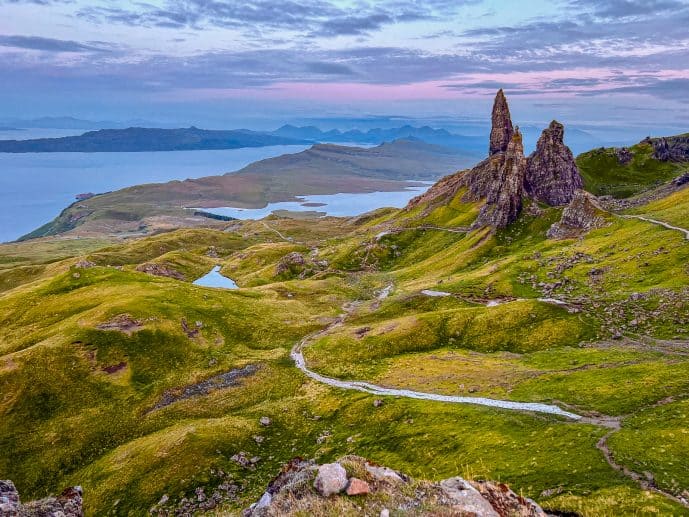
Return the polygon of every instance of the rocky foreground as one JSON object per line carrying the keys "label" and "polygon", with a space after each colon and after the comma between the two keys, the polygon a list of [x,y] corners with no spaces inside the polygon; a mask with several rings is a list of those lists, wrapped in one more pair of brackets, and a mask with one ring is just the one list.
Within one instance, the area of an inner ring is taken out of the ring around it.
{"label": "rocky foreground", "polygon": [[454,477],[438,482],[418,481],[386,467],[380,466],[356,456],[346,456],[334,463],[320,465],[298,458],[291,460],[271,482],[260,500],[244,512],[244,517],[262,517],[308,515],[315,516],[364,515],[386,517],[392,515],[432,516],[523,517],[538,517],[547,515],[535,502],[517,495],[504,484],[481,481],[468,481],[460,477]]}
{"label": "rocky foreground", "polygon": [[84,517],[81,487],[70,487],[64,490],[60,496],[47,498],[22,504],[17,489],[11,480],[0,480],[0,516],[5,517]]}

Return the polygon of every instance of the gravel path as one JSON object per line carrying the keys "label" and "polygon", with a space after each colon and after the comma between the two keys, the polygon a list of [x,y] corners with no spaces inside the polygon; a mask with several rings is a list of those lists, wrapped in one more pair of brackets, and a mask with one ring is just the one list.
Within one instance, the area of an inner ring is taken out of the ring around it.
{"label": "gravel path", "polygon": [[664,222],[642,216],[634,215],[625,215],[621,216],[624,218],[631,219],[629,218],[638,219],[644,221],[661,226],[667,229],[678,231],[684,234],[687,240],[689,240],[689,230],[679,227],[674,226]]}
{"label": "gravel path", "polygon": [[[316,338],[343,324],[349,314],[355,310],[356,304],[350,304],[343,315],[339,316],[335,321],[323,330],[306,337],[292,348],[290,355],[296,366],[309,377],[321,383],[334,387],[349,390],[353,390],[383,396],[391,396],[448,403],[471,404],[504,409],[551,414],[574,420],[581,420],[582,416],[562,409],[557,406],[539,403],[528,403],[478,397],[451,396],[400,389],[388,388],[361,381],[347,381],[324,376],[309,369],[302,352],[303,348]],[[378,301],[384,300],[392,291],[393,287],[391,284],[379,292]]]}

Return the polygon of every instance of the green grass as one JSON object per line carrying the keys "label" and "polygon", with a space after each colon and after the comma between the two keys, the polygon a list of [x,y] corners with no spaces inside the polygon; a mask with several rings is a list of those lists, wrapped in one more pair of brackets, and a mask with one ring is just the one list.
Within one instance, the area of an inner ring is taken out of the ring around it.
{"label": "green grass", "polygon": [[617,461],[639,473],[650,472],[659,487],[679,496],[687,497],[689,482],[689,473],[686,468],[689,461],[689,401],[683,400],[678,402],[670,403],[642,411],[625,421],[623,429],[609,438],[609,445]]}
{"label": "green grass", "polygon": [[689,205],[689,188],[685,188],[663,198],[649,203],[643,206],[630,211],[630,213],[639,214],[677,226],[686,228],[689,227],[689,218],[687,208]]}
{"label": "green grass", "polygon": [[640,143],[629,148],[634,157],[629,163],[624,165],[619,162],[615,148],[601,148],[581,154],[575,159],[584,181],[584,185],[587,190],[597,195],[611,195],[617,198],[629,197],[642,191],[661,184],[679,175],[682,171],[687,169],[687,165],[668,162],[662,162],[652,157],[653,149],[652,144]]}
{"label": "green grass", "polygon": [[[684,514],[682,508],[656,494],[648,494],[609,467],[595,445],[606,429],[550,417],[477,407],[388,398],[376,409],[371,396],[327,388],[304,377],[292,364],[288,352],[295,343],[332,322],[346,302],[360,301],[348,320],[304,350],[310,365],[323,373],[427,391],[493,396],[513,400],[551,402],[628,417],[610,443],[616,458],[633,468],[650,470],[662,486],[675,492],[689,489],[689,481],[678,466],[684,464],[684,396],[689,390],[686,358],[640,345],[580,346],[606,336],[609,324],[634,334],[673,337],[689,318],[689,309],[681,294],[689,285],[689,247],[681,235],[639,221],[611,219],[611,225],[575,241],[547,241],[545,232],[561,211],[547,208],[539,217],[525,215],[514,226],[496,234],[410,230],[375,239],[381,224],[412,228],[419,224],[460,225],[472,218],[477,206],[455,202],[448,208],[426,212],[383,211],[358,221],[269,219],[263,222],[235,223],[229,232],[187,229],[119,243],[23,244],[0,251],[1,276],[8,284],[0,299],[0,473],[16,483],[25,500],[55,492],[70,484],[83,484],[88,515],[137,515],[154,505],[164,493],[175,499],[222,482],[214,473],[220,468],[242,487],[238,499],[224,510],[235,513],[256,500],[282,464],[297,455],[327,461],[353,452],[420,478],[440,479],[456,475],[498,480],[553,509],[577,511],[584,515]],[[247,364],[259,364],[261,369],[235,386],[151,410],[164,394]],[[329,262],[329,272],[312,278],[276,277],[275,267],[284,255],[295,250],[310,257]],[[217,263],[243,288],[236,291],[199,288],[189,282]],[[578,300],[579,312],[537,301],[543,283],[562,281],[554,295]],[[124,313],[141,322],[143,329],[131,335],[96,328]],[[139,264],[162,263],[184,274],[186,282],[135,272]],[[230,457],[241,451],[262,457],[255,470],[241,469]],[[496,297],[531,298],[492,307],[477,302]],[[432,298],[419,294],[423,288],[449,291],[456,297]],[[391,283],[395,288],[388,300],[376,301],[378,290]],[[79,270],[71,266],[82,256],[98,266]],[[650,406],[672,394],[678,401],[654,410]],[[188,337],[181,320],[194,328],[200,322],[199,335]],[[633,328],[629,324],[642,312],[649,317]],[[257,423],[264,414],[275,422],[267,428]],[[593,268],[605,270],[594,282],[590,273]],[[104,369],[123,364],[120,370],[109,374]],[[260,446],[252,437],[259,434],[266,438]],[[648,297],[630,302],[634,292]]]}

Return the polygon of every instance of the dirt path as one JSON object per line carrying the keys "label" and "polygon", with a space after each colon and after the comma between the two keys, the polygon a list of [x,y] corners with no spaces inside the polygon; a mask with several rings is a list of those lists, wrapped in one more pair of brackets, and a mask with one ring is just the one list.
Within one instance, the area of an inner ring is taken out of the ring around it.
{"label": "dirt path", "polygon": [[623,215],[622,218],[633,219],[637,219],[654,224],[658,225],[670,230],[678,231],[684,234],[687,240],[689,240],[689,230],[679,227],[674,226],[664,222],[642,216],[636,215]]}
{"label": "dirt path", "polygon": [[[347,381],[324,376],[308,368],[302,350],[316,339],[343,325],[347,318],[356,311],[359,302],[344,305],[344,312],[324,329],[306,337],[294,346],[290,354],[296,366],[310,378],[326,385],[342,389],[358,391],[381,396],[390,396],[437,402],[478,405],[510,410],[549,414],[563,417],[575,422],[594,425],[610,429],[596,444],[596,448],[600,450],[610,467],[637,483],[642,489],[655,492],[689,508],[689,501],[684,498],[676,496],[657,487],[652,475],[648,473],[640,474],[617,462],[608,446],[608,438],[621,429],[623,417],[613,417],[605,415],[583,416],[566,410],[556,405],[537,403],[528,403],[478,397],[449,396],[402,389],[387,388],[362,381]],[[380,291],[376,301],[379,303],[392,293],[394,286],[390,285]],[[654,406],[666,404],[674,401],[676,397],[669,397],[658,402]],[[542,299],[544,301],[560,304],[562,300]]]}
{"label": "dirt path", "polygon": [[[513,410],[551,414],[574,420],[581,420],[582,416],[562,409],[558,406],[539,403],[529,403],[479,397],[450,396],[402,389],[387,388],[362,381],[348,381],[327,377],[317,373],[307,367],[303,353],[303,349],[315,339],[342,325],[350,314],[356,310],[357,304],[353,303],[345,306],[345,312],[339,316],[336,320],[324,329],[308,336],[294,346],[290,354],[297,367],[309,377],[319,382],[330,386],[348,390],[353,390],[383,396],[391,396],[422,400],[450,403],[469,404]],[[381,301],[392,292],[393,287],[389,285],[379,293],[377,301]]]}
{"label": "dirt path", "polygon": [[265,222],[261,221],[262,225],[267,229],[275,233],[282,239],[288,242],[295,242],[293,238],[288,237],[283,234],[278,230],[277,229],[270,226]]}
{"label": "dirt path", "polygon": [[441,227],[429,225],[424,225],[415,227],[396,228],[392,228],[383,231],[377,234],[375,238],[377,240],[387,235],[395,234],[400,233],[407,231],[422,230],[431,230],[442,231],[452,233],[458,233],[464,234],[470,231],[470,227]]}

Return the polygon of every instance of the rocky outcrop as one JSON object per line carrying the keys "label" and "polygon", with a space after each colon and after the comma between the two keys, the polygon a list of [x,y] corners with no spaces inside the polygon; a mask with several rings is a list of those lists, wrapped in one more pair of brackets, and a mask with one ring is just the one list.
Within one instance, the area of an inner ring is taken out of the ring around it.
{"label": "rocky outcrop", "polygon": [[416,481],[405,475],[385,467],[378,466],[360,457],[347,456],[334,463],[318,466],[313,462],[295,458],[271,481],[261,499],[244,512],[244,517],[257,517],[307,515],[370,515],[411,514],[421,516],[450,515],[469,515],[485,517],[515,516],[520,517],[543,517],[547,515],[536,503],[517,494],[504,485],[484,481],[472,482],[456,477],[439,482]]}
{"label": "rocky outcrop", "polygon": [[618,148],[615,151],[618,161],[620,165],[626,165],[633,160],[634,154],[630,149],[626,147]]}
{"label": "rocky outcrop", "polygon": [[290,252],[280,259],[275,268],[275,275],[285,277],[298,277],[302,279],[309,277],[319,272],[328,269],[329,263],[324,260],[316,260],[313,256],[308,258],[298,252]]}
{"label": "rocky outcrop", "polygon": [[596,200],[595,196],[582,190],[577,190],[572,200],[564,210],[560,221],[552,225],[547,234],[548,238],[557,239],[575,238],[592,229],[599,228],[608,224],[604,216],[605,211]]}
{"label": "rocky outcrop", "polygon": [[584,187],[571,150],[564,144],[564,126],[555,120],[543,132],[538,142],[536,151],[524,159],[522,138],[518,128],[513,126],[507,101],[501,89],[495,98],[492,115],[492,125],[488,157],[471,169],[443,178],[424,194],[413,199],[406,208],[410,210],[421,205],[426,205],[426,213],[438,206],[448,203],[463,190],[462,201],[469,202],[486,201],[473,225],[474,229],[482,227],[504,228],[517,219],[523,207],[523,197],[527,196],[539,202],[554,206],[564,206],[573,199],[575,191]]}
{"label": "rocky outcrop", "polygon": [[166,277],[181,280],[185,279],[184,275],[176,270],[169,266],[164,264],[150,263],[145,263],[136,267],[136,271],[146,273],[150,275],[157,276]]}
{"label": "rocky outcrop", "polygon": [[176,402],[194,397],[207,395],[217,390],[238,386],[241,380],[252,376],[258,372],[261,367],[256,364],[249,364],[243,367],[231,370],[214,376],[191,385],[186,386],[165,391],[160,399],[155,405],[151,411],[166,407]]}
{"label": "rocky outcrop", "polygon": [[513,127],[510,113],[506,98],[502,89],[500,89],[495,97],[492,113],[492,127],[490,137],[489,152],[489,156],[499,153],[506,152],[509,145],[512,139],[513,131]]}
{"label": "rocky outcrop", "polygon": [[689,134],[685,134],[669,137],[652,138],[648,137],[641,142],[652,145],[654,150],[652,157],[660,161],[682,162],[689,161]]}
{"label": "rocky outcrop", "polygon": [[525,180],[525,191],[531,198],[551,206],[563,206],[569,203],[573,198],[576,190],[583,188],[583,182],[570,149],[564,143],[564,126],[556,121],[552,121],[539,138],[536,149],[528,158]]}
{"label": "rocky outcrop", "polygon": [[523,151],[522,135],[517,128],[512,137],[506,151],[496,178],[490,184],[486,199],[486,203],[482,208],[476,221],[474,227],[490,226],[496,228],[503,228],[514,222],[519,215],[523,205],[524,181],[527,164]]}
{"label": "rocky outcrop", "polygon": [[57,497],[52,496],[47,498],[22,504],[17,490],[11,480],[0,480],[0,515],[11,517],[83,517],[84,513],[83,509],[82,490],[80,486],[67,488]]}

